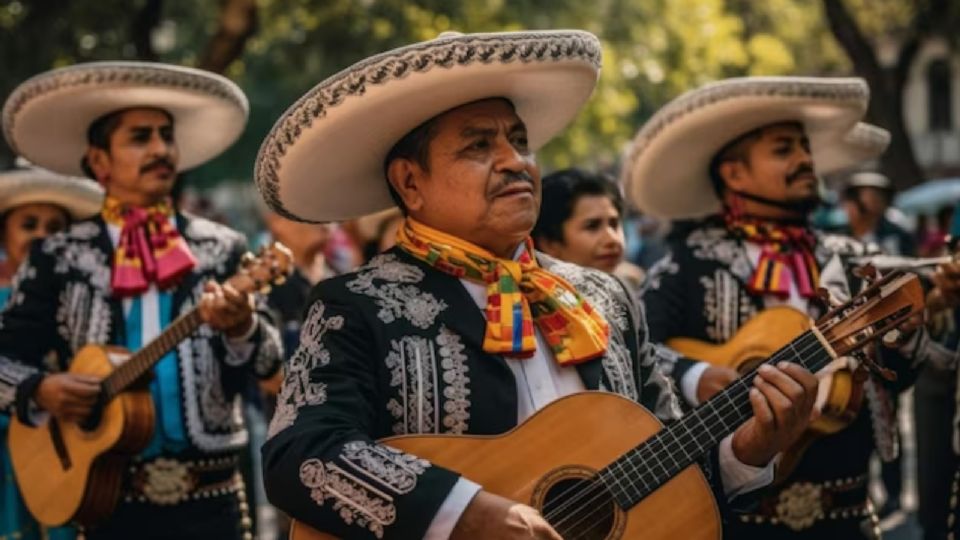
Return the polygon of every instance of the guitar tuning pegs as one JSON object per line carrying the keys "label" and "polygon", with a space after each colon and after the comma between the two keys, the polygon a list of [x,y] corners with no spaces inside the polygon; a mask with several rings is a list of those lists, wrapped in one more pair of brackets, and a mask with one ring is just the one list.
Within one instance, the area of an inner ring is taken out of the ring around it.
{"label": "guitar tuning pegs", "polygon": [[268,284],[263,284],[259,289],[260,294],[265,295],[269,293],[272,287]]}
{"label": "guitar tuning pegs", "polygon": [[287,276],[280,274],[274,279],[274,283],[279,286],[279,285],[283,285],[287,280]]}
{"label": "guitar tuning pegs", "polygon": [[245,269],[249,267],[253,262],[255,258],[253,254],[248,251],[242,255],[240,261],[241,267],[245,268]]}

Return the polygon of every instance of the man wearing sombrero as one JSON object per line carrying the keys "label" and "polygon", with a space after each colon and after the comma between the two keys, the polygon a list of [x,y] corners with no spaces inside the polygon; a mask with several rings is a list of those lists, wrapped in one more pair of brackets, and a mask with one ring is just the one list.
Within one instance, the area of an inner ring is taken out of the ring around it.
{"label": "man wearing sombrero", "polygon": [[[728,342],[742,325],[767,308],[786,305],[815,317],[824,313],[814,299],[822,286],[836,299],[848,298],[861,287],[861,280],[852,275],[851,257],[865,255],[865,248],[852,238],[824,235],[809,228],[808,215],[819,202],[817,172],[843,169],[880,154],[890,141],[887,132],[858,122],[866,110],[869,89],[861,79],[775,78],[757,77],[720,81],[686,93],[659,110],[638,132],[624,171],[628,195],[642,211],[662,218],[691,220],[673,232],[669,255],[651,269],[644,298],[652,340],[661,343],[680,336],[715,343]],[[865,384],[866,403],[850,427],[812,443],[792,475],[727,525],[724,536],[732,539],[855,538],[879,534],[866,491],[868,461],[875,447],[886,460],[897,452],[896,425],[890,397],[911,382],[925,334],[917,332],[897,350],[884,350],[885,365],[902,373],[894,385],[872,376]],[[663,365],[692,406],[705,399],[736,377],[736,372],[681,359]]]}
{"label": "man wearing sombrero", "polygon": [[75,352],[86,344],[119,345],[138,351],[181,314],[198,306],[205,324],[155,365],[150,385],[157,423],[149,444],[124,473],[121,500],[107,521],[86,531],[86,538],[250,538],[250,518],[237,468],[238,454],[247,441],[239,396],[250,376],[269,377],[279,368],[281,348],[278,333],[263,312],[254,311],[252,299],[221,283],[236,271],[247,244],[242,235],[226,227],[176,211],[170,195],[179,171],[200,165],[226,149],[242,133],[248,104],[240,89],[225,78],[199,70],[149,63],[106,62],[79,65],[43,73],[19,85],[3,107],[3,129],[9,145],[31,162],[63,174],[89,175],[106,188],[106,200],[97,215],[33,245],[15,284],[10,305],[0,316],[0,406],[28,423],[38,409],[63,419],[80,420],[91,412],[100,389],[99,381],[83,375],[48,372],[42,357],[53,348],[63,371]]}
{"label": "man wearing sombrero", "polygon": [[[255,176],[263,197],[276,211],[291,218],[321,222],[354,218],[397,204],[407,217],[398,234],[398,244],[357,271],[321,282],[314,291],[298,349],[289,362],[264,451],[264,479],[270,500],[298,520],[342,538],[560,538],[533,509],[490,493],[457,473],[375,442],[384,436],[419,433],[496,434],[505,432],[556,398],[587,389],[615,392],[643,404],[667,422],[681,415],[671,387],[655,368],[661,352],[646,341],[643,317],[622,285],[608,275],[554,260],[534,251],[529,235],[537,219],[541,179],[533,154],[570,121],[590,95],[598,75],[601,45],[593,35],[578,30],[445,36],[371,57],[320,83],[283,115],[262,145]],[[803,429],[815,382],[809,373],[795,365],[766,374],[753,404],[760,415],[720,445],[714,485],[730,494],[750,490],[770,480],[769,459]],[[770,388],[789,387],[792,399],[774,404],[765,397]],[[512,456],[490,456],[490,460],[510,460]]]}

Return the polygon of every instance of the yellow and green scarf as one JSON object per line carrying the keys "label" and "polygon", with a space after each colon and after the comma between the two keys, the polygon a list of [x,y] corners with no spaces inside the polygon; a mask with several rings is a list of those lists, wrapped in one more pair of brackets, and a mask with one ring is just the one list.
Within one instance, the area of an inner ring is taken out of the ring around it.
{"label": "yellow and green scarf", "polygon": [[536,350],[534,324],[538,327],[551,348],[559,365],[573,365],[602,356],[607,348],[609,337],[609,326],[599,313],[564,279],[540,267],[533,255],[533,242],[528,238],[523,252],[517,260],[502,259],[479,247],[436,230],[407,217],[397,236],[399,247],[418,259],[445,273],[485,285],[487,289],[487,304],[485,310],[487,322],[483,346],[485,352],[529,359]]}

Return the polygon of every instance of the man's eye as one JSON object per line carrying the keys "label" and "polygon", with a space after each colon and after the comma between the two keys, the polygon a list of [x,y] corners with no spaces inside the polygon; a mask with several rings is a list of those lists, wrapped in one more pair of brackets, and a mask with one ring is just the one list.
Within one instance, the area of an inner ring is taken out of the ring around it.
{"label": "man's eye", "polygon": [[474,150],[483,150],[489,148],[489,143],[486,139],[482,139],[472,142],[468,148]]}
{"label": "man's eye", "polygon": [[526,136],[518,136],[514,137],[513,142],[514,146],[521,149],[526,149],[528,146],[528,140]]}
{"label": "man's eye", "polygon": [[590,231],[595,231],[599,229],[601,224],[600,220],[587,220],[584,225],[584,229]]}

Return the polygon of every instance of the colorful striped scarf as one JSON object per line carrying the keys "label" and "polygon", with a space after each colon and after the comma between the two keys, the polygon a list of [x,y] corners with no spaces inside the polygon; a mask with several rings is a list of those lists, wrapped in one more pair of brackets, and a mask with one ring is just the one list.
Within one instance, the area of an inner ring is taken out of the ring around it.
{"label": "colorful striped scarf", "polygon": [[525,248],[517,260],[502,259],[479,247],[407,218],[398,232],[398,246],[414,257],[447,274],[487,285],[486,326],[483,348],[485,352],[529,359],[536,350],[534,324],[539,328],[560,365],[573,365],[602,356],[606,350],[609,338],[609,325],[566,280],[540,267],[533,255],[533,242],[527,238]]}
{"label": "colorful striped scarf", "polygon": [[101,214],[107,223],[121,227],[119,243],[115,251],[111,284],[113,294],[120,298],[140,295],[148,289],[151,282],[162,290],[176,284],[180,278],[191,271],[196,262],[185,241],[171,222],[175,212],[169,200],[147,208],[126,205],[111,197],[107,197]]}
{"label": "colorful striped scarf", "polygon": [[800,295],[806,298],[816,297],[819,279],[819,268],[813,252],[816,241],[814,235],[807,226],[799,224],[787,224],[764,220],[745,218],[734,218],[727,216],[727,228],[741,239],[758,244],[761,250],[760,258],[747,285],[750,292],[757,295],[771,294],[784,298],[789,297],[791,283],[794,283]]}

